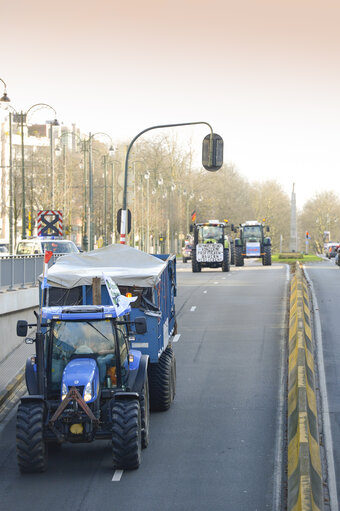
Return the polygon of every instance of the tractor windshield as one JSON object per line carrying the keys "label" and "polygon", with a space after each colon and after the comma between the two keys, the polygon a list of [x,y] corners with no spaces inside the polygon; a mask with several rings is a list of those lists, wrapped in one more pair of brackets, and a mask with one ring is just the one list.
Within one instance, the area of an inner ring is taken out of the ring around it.
{"label": "tractor windshield", "polygon": [[249,241],[253,240],[254,241],[261,241],[262,237],[262,226],[260,225],[257,225],[253,226],[244,226],[243,229],[243,237]]}
{"label": "tractor windshield", "polygon": [[224,231],[222,226],[212,226],[206,225],[208,226],[200,226],[198,232],[198,243],[210,243],[208,242],[217,243],[223,243],[224,241]]}
{"label": "tractor windshield", "polygon": [[105,357],[109,356],[112,358],[115,354],[115,331],[111,320],[104,320],[87,321],[53,321],[51,327],[48,344],[46,342],[47,360],[50,360],[50,387],[51,391],[59,392],[63,372],[66,366],[74,355],[97,355],[97,362],[100,361],[100,357]]}

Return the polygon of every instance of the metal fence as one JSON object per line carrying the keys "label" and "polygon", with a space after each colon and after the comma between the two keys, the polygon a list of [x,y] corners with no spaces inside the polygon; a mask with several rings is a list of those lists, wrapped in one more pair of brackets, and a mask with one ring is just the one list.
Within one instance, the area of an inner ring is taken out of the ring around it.
{"label": "metal fence", "polygon": [[[38,285],[38,277],[43,273],[43,267],[44,255],[26,255],[24,256],[4,256],[0,258],[0,292],[17,289],[22,289],[26,287],[34,286]],[[61,254],[54,254],[49,263],[49,267],[53,264]]]}

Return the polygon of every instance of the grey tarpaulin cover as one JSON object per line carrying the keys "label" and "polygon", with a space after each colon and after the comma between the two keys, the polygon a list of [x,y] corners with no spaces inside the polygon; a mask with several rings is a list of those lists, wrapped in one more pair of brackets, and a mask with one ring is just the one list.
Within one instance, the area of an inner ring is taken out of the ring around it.
{"label": "grey tarpaulin cover", "polygon": [[[110,276],[119,285],[142,287],[153,287],[160,281],[160,276],[167,264],[165,261],[129,246],[120,244],[116,244],[88,252],[71,254],[60,257],[54,265],[49,268],[48,273],[48,282],[52,287],[72,288],[83,285],[91,285],[94,277],[102,277],[102,272]],[[38,279],[42,282],[42,274]]]}

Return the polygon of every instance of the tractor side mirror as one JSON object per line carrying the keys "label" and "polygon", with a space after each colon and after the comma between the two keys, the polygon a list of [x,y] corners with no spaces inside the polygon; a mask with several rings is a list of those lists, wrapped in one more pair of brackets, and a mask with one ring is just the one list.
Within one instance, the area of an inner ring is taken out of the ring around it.
{"label": "tractor side mirror", "polygon": [[18,320],[17,323],[17,336],[21,337],[25,337],[27,336],[28,328],[28,322],[25,320]]}
{"label": "tractor side mirror", "polygon": [[235,228],[234,224],[231,224],[231,231],[234,232],[235,230]]}
{"label": "tractor side mirror", "polygon": [[266,228],[267,233],[268,232],[270,232],[270,228],[268,225]]}
{"label": "tractor side mirror", "polygon": [[191,223],[189,228],[190,232],[191,234],[193,231],[193,226]]}
{"label": "tractor side mirror", "polygon": [[137,317],[135,320],[135,325],[136,333],[139,334],[145,334],[147,331],[146,318],[144,317]]}

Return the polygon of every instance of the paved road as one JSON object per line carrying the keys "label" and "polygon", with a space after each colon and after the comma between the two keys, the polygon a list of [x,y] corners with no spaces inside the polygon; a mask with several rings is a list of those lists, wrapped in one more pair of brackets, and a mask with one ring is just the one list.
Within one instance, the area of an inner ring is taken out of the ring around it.
{"label": "paved road", "polygon": [[20,511],[29,508],[35,511],[57,510],[90,511],[97,509],[103,511],[169,511],[260,511],[276,509],[273,502],[282,486],[280,478],[282,447],[278,433],[279,415],[283,392],[281,387],[283,355],[284,321],[286,309],[285,292],[287,284],[287,271],[285,266],[264,267],[247,261],[244,268],[232,268],[231,273],[223,273],[219,270],[206,270],[198,274],[191,273],[189,264],[178,263],[178,297],[177,301],[179,341],[174,347],[177,359],[177,393],[174,404],[168,412],[151,415],[150,445],[143,453],[143,461],[139,470],[123,474],[119,481],[112,481],[113,475],[110,460],[110,445],[108,441],[85,445],[67,445],[50,455],[48,472],[37,475],[19,475],[15,455],[15,421],[14,416],[0,435],[0,492],[2,509]]}
{"label": "paved road", "polygon": [[322,342],[322,347],[324,366],[324,371],[329,411],[330,426],[332,438],[334,463],[334,467],[335,471],[334,478],[337,483],[337,491],[336,489],[338,503],[340,503],[340,395],[340,344],[339,340],[340,332],[340,316],[339,312],[340,292],[340,268],[334,264],[334,258],[330,261],[326,260],[320,264],[314,265],[306,265],[307,274],[311,279],[318,304],[322,338],[317,340]]}

